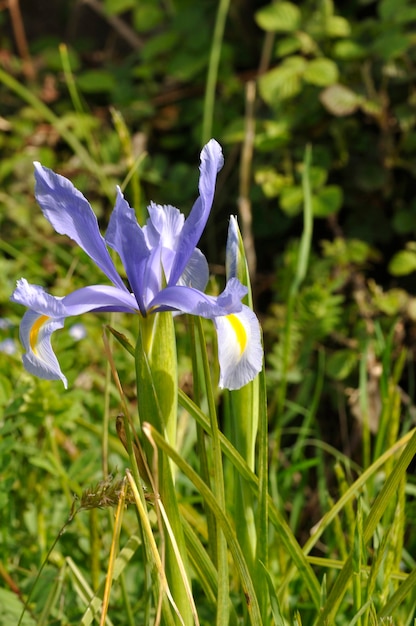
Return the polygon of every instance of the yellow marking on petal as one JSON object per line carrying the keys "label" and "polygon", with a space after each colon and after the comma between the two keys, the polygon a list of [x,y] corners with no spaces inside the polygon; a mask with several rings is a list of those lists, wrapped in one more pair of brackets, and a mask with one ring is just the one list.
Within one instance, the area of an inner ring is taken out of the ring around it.
{"label": "yellow marking on petal", "polygon": [[30,346],[33,352],[37,355],[36,347],[38,339],[38,335],[40,330],[43,325],[49,318],[50,316],[42,315],[35,321],[31,329],[29,339]]}
{"label": "yellow marking on petal", "polygon": [[236,314],[230,314],[226,316],[226,317],[235,333],[240,349],[240,354],[244,353],[247,343],[247,335],[246,330],[243,324]]}

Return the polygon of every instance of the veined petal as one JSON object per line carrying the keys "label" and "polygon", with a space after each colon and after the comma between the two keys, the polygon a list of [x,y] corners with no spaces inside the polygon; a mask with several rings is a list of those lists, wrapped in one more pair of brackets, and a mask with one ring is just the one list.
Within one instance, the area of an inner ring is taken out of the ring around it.
{"label": "veined petal", "polygon": [[40,315],[56,319],[79,315],[86,312],[108,310],[123,312],[137,312],[137,304],[134,296],[123,289],[108,285],[94,285],[79,289],[64,297],[55,297],[47,293],[41,286],[31,284],[24,278],[17,281],[17,286],[11,297],[12,301],[23,305]]}
{"label": "veined petal", "polygon": [[226,249],[226,273],[227,279],[238,276],[238,265],[241,261],[240,246],[239,248],[240,235],[236,216],[230,216],[230,220],[228,230]]}
{"label": "veined petal", "polygon": [[185,220],[184,215],[176,208],[170,205],[159,205],[152,203],[148,206],[149,218],[143,230],[148,244],[151,248],[158,248],[160,252],[160,262],[163,268],[164,277],[167,283],[169,283],[172,265],[175,259],[177,243]]}
{"label": "veined petal", "polygon": [[145,306],[143,296],[145,282],[144,277],[147,262],[150,255],[150,251],[147,245],[143,231],[138,224],[134,211],[124,198],[120,189],[118,187],[116,204],[111,215],[106,235],[106,243],[119,254],[125,269],[131,287],[136,297],[140,309],[144,314]]}
{"label": "veined petal", "polygon": [[185,219],[183,214],[176,208],[170,205],[161,205],[151,202],[148,207],[149,217],[145,227],[143,229],[149,246],[154,247],[158,245],[174,250],[176,246],[176,241],[180,234],[184,224]]}
{"label": "veined petal", "polygon": [[211,319],[220,316],[224,316],[242,310],[241,298],[245,295],[247,289],[240,284],[238,280],[234,279],[227,283],[226,289],[217,297],[210,296],[192,287],[178,285],[173,287],[167,287],[157,294],[148,307],[153,311],[174,310]]}
{"label": "veined petal", "polygon": [[66,313],[66,310],[61,298],[54,297],[47,293],[42,286],[30,284],[26,279],[22,278],[17,281],[17,286],[10,299],[14,302],[21,304],[35,311],[39,314],[54,318],[65,317]]}
{"label": "veined petal", "polygon": [[181,276],[178,281],[178,285],[184,285],[192,287],[201,291],[204,291],[208,282],[209,276],[209,269],[207,260],[201,251],[197,248],[195,248]]}
{"label": "veined petal", "polygon": [[107,250],[104,240],[99,231],[97,219],[90,205],[86,199],[73,185],[69,180],[36,162],[34,162],[36,183],[35,195],[45,217],[59,234],[67,235],[81,247],[112,282],[121,289],[126,289]]}
{"label": "veined petal", "polygon": [[169,286],[176,284],[182,274],[187,263],[201,236],[210,213],[214,196],[217,173],[222,168],[224,161],[221,146],[212,138],[204,147],[201,153],[201,163],[200,168],[199,191],[200,195],[195,202],[191,211],[185,222],[176,246],[176,254],[170,275],[169,282]]}
{"label": "veined petal", "polygon": [[61,370],[51,345],[51,336],[54,331],[63,327],[65,318],[91,311],[108,311],[133,312],[137,311],[137,303],[135,297],[126,290],[107,285],[95,285],[79,289],[62,298],[56,298],[47,293],[42,287],[28,283],[25,279],[20,279],[10,300],[29,307],[22,320],[20,327],[20,338],[25,350],[23,361],[25,368],[31,373],[41,378],[53,380],[61,379],[67,388],[67,380]]}
{"label": "veined petal", "polygon": [[51,336],[54,331],[63,327],[64,323],[64,318],[52,318],[45,315],[39,315],[36,311],[29,310],[24,314],[20,327],[20,339],[25,349],[25,353],[22,358],[24,366],[28,372],[37,376],[42,379],[57,380],[61,379],[66,389],[67,387],[67,379],[61,370],[57,359],[51,345]]}
{"label": "veined petal", "polygon": [[261,339],[260,327],[257,317],[251,309],[244,305],[239,313],[233,313],[226,316],[214,318],[218,339],[218,353],[220,368],[220,374],[219,387],[232,390],[240,388],[252,380],[262,370],[263,354]]}
{"label": "veined petal", "polygon": [[104,311],[127,312],[133,313],[138,311],[138,307],[136,299],[133,294],[128,293],[127,291],[121,290],[116,287],[105,285],[94,285],[81,288],[62,298],[62,302],[65,306],[66,316],[73,316],[82,314],[88,312],[100,312]]}

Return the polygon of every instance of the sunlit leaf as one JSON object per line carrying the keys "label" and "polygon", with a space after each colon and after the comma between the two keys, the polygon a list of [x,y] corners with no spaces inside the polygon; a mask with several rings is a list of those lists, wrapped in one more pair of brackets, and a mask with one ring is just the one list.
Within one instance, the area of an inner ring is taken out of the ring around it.
{"label": "sunlit leaf", "polygon": [[316,217],[327,217],[327,216],[337,212],[341,207],[343,200],[343,193],[341,188],[336,185],[328,185],[320,190],[312,199],[313,212]]}
{"label": "sunlit leaf", "polygon": [[391,274],[395,276],[404,276],[410,274],[416,270],[416,252],[413,250],[401,250],[394,255],[390,261],[388,269]]}
{"label": "sunlit leaf", "polygon": [[310,61],[306,67],[303,76],[305,81],[315,85],[325,87],[333,84],[337,82],[339,76],[338,67],[331,59],[323,58],[318,58]]}
{"label": "sunlit leaf", "polygon": [[297,5],[290,2],[280,1],[282,2],[274,2],[260,9],[255,15],[255,19],[260,27],[267,31],[280,32],[288,32],[296,30],[300,26],[301,16],[301,12]]}
{"label": "sunlit leaf", "polygon": [[354,113],[357,109],[361,101],[360,96],[346,86],[339,84],[329,85],[320,95],[319,98],[324,107],[332,114],[338,116],[345,116]]}

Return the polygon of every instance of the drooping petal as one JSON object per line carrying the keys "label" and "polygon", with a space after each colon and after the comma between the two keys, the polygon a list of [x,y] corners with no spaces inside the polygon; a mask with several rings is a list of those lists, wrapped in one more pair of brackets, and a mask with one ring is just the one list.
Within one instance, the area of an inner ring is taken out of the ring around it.
{"label": "drooping petal", "polygon": [[212,138],[204,147],[201,153],[201,163],[200,168],[199,191],[200,195],[195,202],[189,215],[184,224],[176,246],[176,256],[171,271],[169,281],[169,286],[176,284],[182,274],[187,263],[201,236],[206,224],[211,209],[214,196],[217,173],[222,167],[224,161],[221,146]]}
{"label": "drooping petal", "polygon": [[34,311],[30,310],[25,313],[22,319],[20,327],[20,339],[25,349],[25,353],[22,358],[24,366],[28,372],[43,379],[54,380],[61,380],[67,389],[67,380],[60,368],[59,363],[53,350],[51,344],[51,336],[54,331],[63,327],[64,323],[64,318],[51,318],[46,315],[40,315]]}
{"label": "drooping petal", "polygon": [[106,247],[104,240],[99,231],[97,219],[90,205],[86,199],[73,185],[69,180],[36,162],[34,162],[36,183],[35,195],[45,217],[59,234],[67,235],[81,247],[112,282],[121,289],[125,288]]}
{"label": "drooping petal", "polygon": [[238,389],[251,381],[262,370],[263,354],[260,327],[257,317],[251,309],[244,305],[239,313],[233,313],[226,316],[214,318],[218,339],[218,355],[220,367],[220,374],[219,387],[233,390]]}
{"label": "drooping petal", "polygon": [[94,285],[78,289],[64,297],[55,297],[47,293],[41,286],[31,284],[24,278],[17,280],[17,286],[11,297],[12,301],[23,305],[41,315],[53,318],[63,318],[82,314],[86,312],[108,310],[123,312],[137,312],[137,304],[134,296],[123,289],[107,285]]}
{"label": "drooping petal", "polygon": [[16,288],[10,299],[14,302],[25,306],[37,312],[38,314],[56,318],[65,317],[66,313],[66,310],[61,298],[54,297],[47,293],[42,286],[30,284],[26,279],[22,278],[17,281]]}
{"label": "drooping petal", "polygon": [[79,289],[62,298],[53,297],[38,285],[32,285],[24,279],[20,279],[12,296],[12,301],[29,307],[22,320],[20,328],[20,337],[25,350],[23,361],[25,368],[31,373],[41,378],[53,380],[61,379],[66,387],[67,383],[66,378],[62,372],[51,345],[51,336],[54,331],[63,327],[65,318],[91,311],[118,311],[133,312],[137,311],[137,302],[133,295],[122,289],[113,286],[103,285],[95,285]]}
{"label": "drooping petal", "polygon": [[167,310],[174,310],[211,319],[218,316],[222,316],[241,311],[242,308],[241,299],[247,291],[236,279],[229,282],[223,292],[217,297],[210,296],[194,288],[180,285],[173,287],[167,287],[157,294],[150,304],[151,312]]}
{"label": "drooping petal", "polygon": [[138,307],[135,296],[127,292],[116,287],[105,285],[94,285],[81,288],[62,298],[62,302],[65,307],[66,315],[71,316],[80,315],[87,312],[99,312],[108,311],[133,313],[138,311]]}
{"label": "drooping petal", "polygon": [[[121,189],[117,188],[117,198],[115,207],[111,215],[105,239],[108,245],[118,253],[122,261],[131,287],[136,297],[139,307],[143,314],[145,313],[145,305],[143,295],[144,290],[146,265],[150,255],[150,250],[147,245],[143,231],[138,224],[135,213],[124,198]],[[152,276],[148,276],[148,280],[152,280]],[[155,276],[154,282],[158,280]]]}

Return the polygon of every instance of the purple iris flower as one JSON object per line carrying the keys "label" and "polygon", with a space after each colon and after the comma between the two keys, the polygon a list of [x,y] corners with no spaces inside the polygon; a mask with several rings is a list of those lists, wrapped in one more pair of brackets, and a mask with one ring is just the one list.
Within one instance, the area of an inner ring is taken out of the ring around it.
{"label": "purple iris flower", "polygon": [[[149,219],[144,227],[139,226],[134,212],[118,189],[115,207],[111,215],[105,239],[100,233],[97,220],[88,201],[67,179],[35,162],[36,197],[44,215],[58,233],[67,235],[83,249],[110,280],[113,285],[93,285],[79,289],[64,297],[54,297],[37,285],[31,285],[23,278],[19,280],[11,299],[29,308],[21,322],[20,335],[25,351],[22,361],[29,372],[45,379],[61,379],[67,388],[67,383],[51,345],[51,336],[54,331],[63,327],[65,318],[87,312],[115,311],[136,313],[143,316],[162,311],[175,311],[214,319],[221,343],[233,341],[228,338],[230,324],[225,323],[225,318],[232,321],[231,327],[237,329],[232,352],[234,358],[220,359],[220,386],[237,389],[253,378],[260,368],[258,357],[250,364],[251,348],[257,356],[259,348],[256,332],[254,341],[249,341],[253,334],[249,328],[247,338],[244,332],[246,314],[241,299],[247,291],[236,278],[231,278],[222,293],[217,297],[207,296],[204,292],[209,276],[207,261],[201,251],[196,247],[207,221],[213,201],[217,174],[223,164],[221,146],[212,139],[201,151],[199,194],[187,219],[175,207],[152,204],[148,207]],[[127,288],[115,267],[107,247],[117,252],[124,266],[130,289]],[[241,360],[241,377],[238,367]],[[236,319],[242,314],[241,323]]]}

